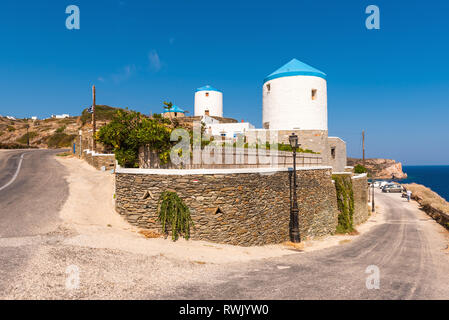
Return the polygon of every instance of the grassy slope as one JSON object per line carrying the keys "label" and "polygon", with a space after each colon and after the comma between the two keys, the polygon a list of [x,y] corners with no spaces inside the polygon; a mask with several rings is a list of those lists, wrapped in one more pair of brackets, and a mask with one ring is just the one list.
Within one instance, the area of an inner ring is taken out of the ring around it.
{"label": "grassy slope", "polygon": [[[34,121],[30,119],[24,119],[10,120],[0,116],[0,148],[16,148],[25,147],[27,142],[27,126],[29,126],[28,131],[30,146],[42,148],[51,148],[70,147],[74,137],[77,135],[80,129],[88,129],[91,125],[91,116],[85,108],[80,117],[72,117],[64,119],[47,119]],[[97,121],[99,122],[99,126],[110,121],[117,108],[106,106],[97,106],[96,111]]]}

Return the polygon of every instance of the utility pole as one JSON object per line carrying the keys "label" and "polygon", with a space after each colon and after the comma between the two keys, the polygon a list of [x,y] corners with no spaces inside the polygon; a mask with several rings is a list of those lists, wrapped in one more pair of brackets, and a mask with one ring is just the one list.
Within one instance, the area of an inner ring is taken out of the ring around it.
{"label": "utility pole", "polygon": [[93,147],[93,151],[96,152],[96,142],[95,138],[96,132],[96,119],[95,114],[96,96],[95,85],[93,85],[92,90],[93,99],[92,110],[92,131]]}
{"label": "utility pole", "polygon": [[365,132],[363,129],[362,134],[362,141],[363,157],[363,166],[365,166]]}

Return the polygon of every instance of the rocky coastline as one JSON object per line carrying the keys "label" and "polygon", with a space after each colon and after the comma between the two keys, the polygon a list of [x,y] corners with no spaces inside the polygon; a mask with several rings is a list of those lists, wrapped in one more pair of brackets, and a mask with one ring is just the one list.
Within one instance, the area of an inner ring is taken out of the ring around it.
{"label": "rocky coastline", "polygon": [[365,159],[365,162],[361,159],[353,158],[348,158],[348,166],[362,165],[367,168],[369,174],[371,178],[378,179],[407,179],[407,174],[403,172],[402,163],[396,161],[391,159],[385,159],[377,158]]}

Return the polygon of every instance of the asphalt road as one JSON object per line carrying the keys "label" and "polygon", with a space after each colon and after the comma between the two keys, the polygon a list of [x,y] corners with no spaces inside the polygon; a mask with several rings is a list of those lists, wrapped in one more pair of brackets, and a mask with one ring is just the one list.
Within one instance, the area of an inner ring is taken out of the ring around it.
{"label": "asphalt road", "polygon": [[[58,214],[68,195],[68,187],[64,177],[66,175],[65,168],[54,159],[54,155],[62,150],[15,150],[0,152],[0,237],[9,237],[30,236],[51,232],[59,223]],[[1,189],[11,181],[17,172],[17,176],[14,181],[4,189]],[[23,158],[19,172],[17,170],[22,154]]]}
{"label": "asphalt road", "polygon": [[[414,203],[407,203],[397,194],[384,194],[377,192],[377,201],[388,209],[384,213],[386,221],[378,225],[352,242],[322,250],[255,262],[230,268],[217,279],[206,279],[204,282],[176,289],[176,293],[162,297],[169,299],[449,299],[449,285],[448,232],[419,210]],[[372,266],[378,270],[379,280],[377,290]]]}
{"label": "asphalt road", "polygon": [[[60,224],[58,214],[68,195],[68,186],[64,178],[66,173],[64,168],[54,159],[54,155],[62,150],[0,150],[0,238],[31,238],[52,232]],[[6,285],[9,280],[25,266],[27,261],[36,248],[28,246],[13,247],[0,247],[0,290]]]}

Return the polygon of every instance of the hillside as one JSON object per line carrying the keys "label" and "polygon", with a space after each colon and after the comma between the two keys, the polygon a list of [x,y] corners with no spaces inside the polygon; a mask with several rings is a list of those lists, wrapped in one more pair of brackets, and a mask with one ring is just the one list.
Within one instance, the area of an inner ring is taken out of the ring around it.
{"label": "hillside", "polygon": [[[375,158],[371,159],[365,159],[365,163],[364,166],[368,169],[368,173],[375,179],[392,179],[394,176],[394,179],[403,179],[407,178],[407,174],[402,171],[402,164],[394,160],[388,159],[384,159]],[[363,165],[363,160],[354,158],[348,158],[347,162],[349,166]]]}
{"label": "hillside", "polygon": [[[79,130],[88,131],[92,128],[91,123],[91,116],[85,108],[80,116],[73,117],[62,119],[51,118],[42,120],[23,119],[11,120],[4,117],[0,117],[0,148],[13,148],[26,147],[28,138],[31,147],[44,148],[53,148],[70,147],[74,137],[78,135]],[[111,120],[117,108],[100,105],[96,107],[97,125],[98,128],[107,123]],[[28,137],[27,134],[27,126],[28,128]]]}

